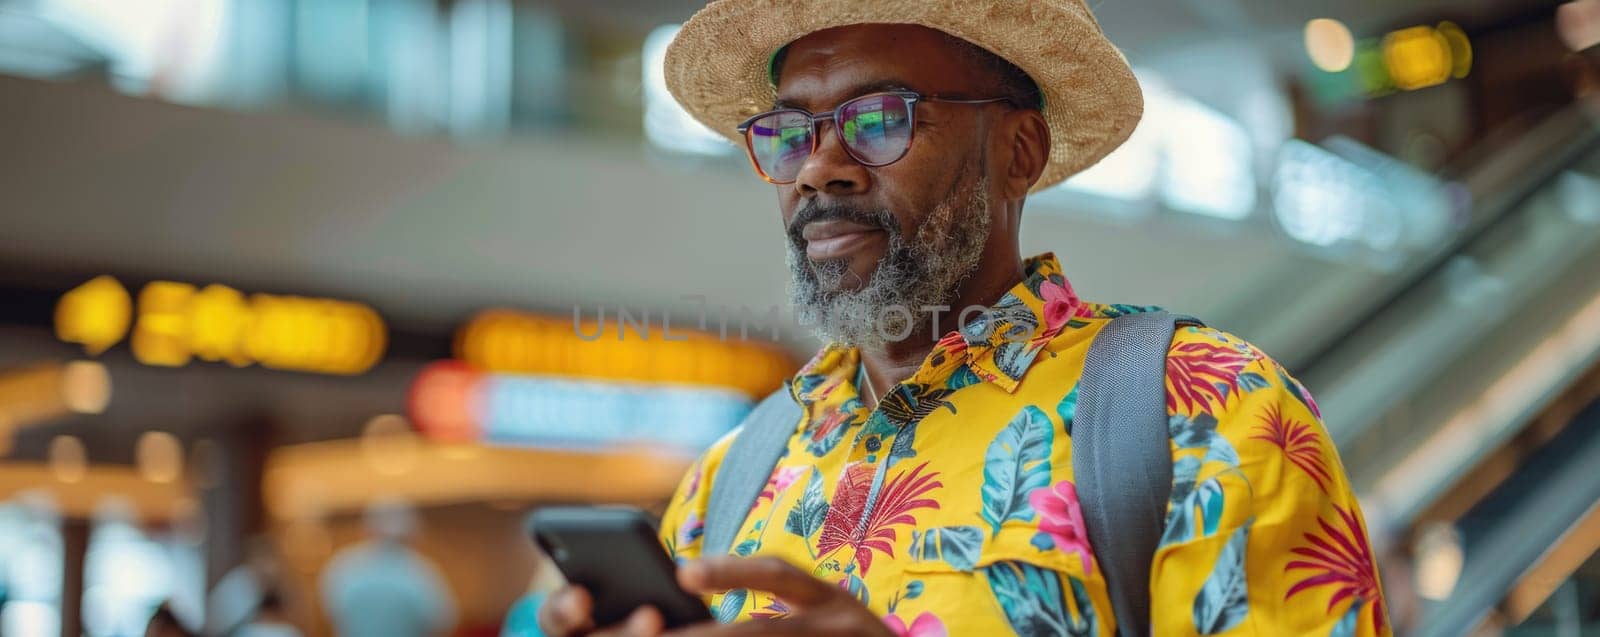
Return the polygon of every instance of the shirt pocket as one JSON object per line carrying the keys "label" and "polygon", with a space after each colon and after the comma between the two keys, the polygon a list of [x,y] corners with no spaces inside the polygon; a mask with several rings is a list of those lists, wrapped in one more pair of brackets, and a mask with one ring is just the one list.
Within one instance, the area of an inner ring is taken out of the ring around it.
{"label": "shirt pocket", "polygon": [[917,591],[918,597],[908,607],[936,612],[945,620],[949,634],[1114,635],[1114,618],[1098,610],[1110,608],[1104,585],[1085,543],[1082,552],[1072,550],[1074,544],[1041,531],[1037,524],[1011,521],[996,533],[986,526],[955,526],[920,529],[913,534],[900,590]]}

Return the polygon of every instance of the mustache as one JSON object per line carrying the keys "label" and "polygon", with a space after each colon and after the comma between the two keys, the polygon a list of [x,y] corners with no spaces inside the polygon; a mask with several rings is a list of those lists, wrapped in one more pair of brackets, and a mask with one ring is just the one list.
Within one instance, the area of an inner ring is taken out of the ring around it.
{"label": "mustache", "polygon": [[898,235],[899,227],[893,215],[886,209],[873,210],[841,204],[825,205],[812,200],[800,207],[785,230],[792,244],[803,246],[805,242],[801,233],[808,224],[821,221],[837,220],[860,224],[884,231],[892,237]]}

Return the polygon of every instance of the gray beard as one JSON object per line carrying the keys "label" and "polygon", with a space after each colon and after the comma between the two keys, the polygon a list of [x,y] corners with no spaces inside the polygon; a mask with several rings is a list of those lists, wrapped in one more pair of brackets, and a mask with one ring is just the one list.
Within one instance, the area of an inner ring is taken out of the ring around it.
{"label": "gray beard", "polygon": [[946,306],[954,299],[959,285],[978,268],[990,233],[989,180],[986,176],[952,189],[920,225],[911,241],[906,241],[888,210],[870,212],[844,210],[816,216],[845,218],[879,227],[887,233],[889,246],[868,281],[863,284],[842,259],[815,263],[805,256],[805,242],[792,232],[787,258],[790,271],[790,300],[801,323],[811,326],[820,339],[881,353],[891,344],[920,334],[935,339],[929,307]]}

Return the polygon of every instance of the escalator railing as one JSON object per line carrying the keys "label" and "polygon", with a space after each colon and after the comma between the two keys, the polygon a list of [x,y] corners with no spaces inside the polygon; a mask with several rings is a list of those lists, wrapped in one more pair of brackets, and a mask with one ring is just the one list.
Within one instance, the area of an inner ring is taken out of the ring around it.
{"label": "escalator railing", "polygon": [[[1488,155],[1461,179],[1473,191],[1473,214],[1453,240],[1394,274],[1358,305],[1346,305],[1343,329],[1320,328],[1309,358],[1299,362],[1299,375],[1317,394],[1328,424],[1366,510],[1371,533],[1380,546],[1400,544],[1439,497],[1470,478],[1490,454],[1503,447],[1574,384],[1600,368],[1600,104],[1583,102],[1550,118],[1500,153]],[[1464,635],[1525,578],[1549,548],[1582,521],[1600,514],[1600,410],[1598,406],[1575,420],[1515,470],[1491,483],[1466,514],[1451,520],[1462,531],[1464,560],[1456,588],[1443,600],[1424,603],[1415,635]],[[1529,484],[1560,485],[1542,490],[1530,489]]]}

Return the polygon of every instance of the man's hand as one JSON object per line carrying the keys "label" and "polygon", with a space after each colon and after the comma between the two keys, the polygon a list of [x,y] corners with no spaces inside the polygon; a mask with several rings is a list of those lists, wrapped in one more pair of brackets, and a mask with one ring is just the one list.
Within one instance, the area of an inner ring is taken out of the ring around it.
{"label": "man's hand", "polygon": [[787,604],[791,611],[784,618],[756,619],[730,624],[704,623],[667,633],[676,637],[729,637],[759,635],[881,636],[892,637],[892,633],[882,621],[847,591],[835,585],[816,578],[775,557],[715,557],[684,564],[678,571],[679,584],[691,592],[703,594],[736,589],[745,589],[770,593]]}
{"label": "man's hand", "polygon": [[547,635],[554,637],[584,636],[595,637],[654,637],[661,634],[663,627],[663,619],[655,607],[645,606],[635,610],[622,624],[596,629],[592,615],[592,599],[588,592],[581,587],[565,586],[550,595],[539,609],[538,620],[540,629]]}

